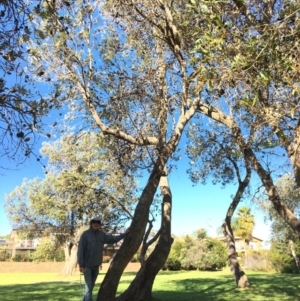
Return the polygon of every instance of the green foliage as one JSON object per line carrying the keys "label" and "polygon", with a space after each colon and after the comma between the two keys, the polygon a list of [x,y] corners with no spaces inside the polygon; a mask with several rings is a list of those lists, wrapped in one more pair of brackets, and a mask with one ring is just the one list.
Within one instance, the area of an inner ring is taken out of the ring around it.
{"label": "green foliage", "polygon": [[131,262],[139,262],[139,255],[140,254],[136,253],[131,260]]}
{"label": "green foliage", "polygon": [[221,269],[226,266],[227,260],[227,254],[225,246],[221,242],[217,240],[212,238],[206,237],[185,251],[185,256],[181,260],[182,267],[186,269],[196,268],[200,270],[216,270]]}
{"label": "green foliage", "polygon": [[131,209],[135,199],[135,189],[137,184],[132,176],[123,174],[122,170],[116,170],[115,162],[108,146],[105,145],[105,138],[92,133],[82,132],[79,138],[72,134],[66,135],[52,143],[44,143],[42,150],[43,154],[48,157],[47,173],[45,179],[34,179],[30,180],[24,179],[22,185],[16,188],[7,196],[5,205],[9,218],[24,230],[19,234],[28,237],[48,232],[60,233],[63,235],[55,235],[62,245],[66,239],[73,238],[78,227],[82,222],[87,223],[91,215],[101,213],[103,229],[121,227],[129,218]]}
{"label": "green foliage", "polygon": [[275,271],[272,265],[272,261],[270,259],[270,251],[268,250],[263,250],[257,251],[253,250],[249,250],[248,252],[247,250],[247,268],[251,270],[267,272]]}
{"label": "green foliage", "polygon": [[198,269],[199,270],[214,270],[221,269],[226,266],[227,258],[226,248],[224,246],[221,242],[213,238],[207,237],[205,230],[201,229],[195,232],[193,236],[187,235],[176,239],[172,245],[170,253],[164,268],[170,270],[178,270],[182,268],[188,270]]}
{"label": "green foliage", "polygon": [[13,257],[11,259],[12,261],[19,262],[29,262],[33,261],[34,253],[35,252],[28,251],[25,253],[18,253]]}
{"label": "green foliage", "polygon": [[177,259],[171,256],[169,256],[163,268],[163,270],[165,270],[176,271],[181,270],[181,262]]}
{"label": "green foliage", "polygon": [[[273,240],[269,252],[269,260],[270,260],[275,271],[281,273],[299,273],[299,270],[296,265],[295,260],[292,255],[288,242],[277,241]],[[297,253],[299,257],[300,251],[300,242],[299,240],[295,242],[296,255]]]}
{"label": "green foliage", "polygon": [[4,248],[0,248],[0,261],[7,261],[11,260],[12,250],[7,250]]}
{"label": "green foliage", "polygon": [[251,209],[244,206],[240,208],[239,209],[236,218],[232,220],[232,228],[235,235],[235,236],[239,236],[245,239],[249,239],[251,237],[254,227],[255,223],[253,214],[251,213]]}
{"label": "green foliage", "polygon": [[58,261],[63,261],[65,260],[64,255],[64,251],[52,240],[45,240],[47,239],[41,241],[43,242],[39,245],[38,245],[33,255],[33,261],[38,262]]}
{"label": "green foliage", "polygon": [[281,273],[289,273],[293,270],[292,265],[293,267],[294,260],[292,256],[290,254],[286,253],[282,253],[277,249],[273,249],[273,247],[270,251],[269,257],[272,263],[272,265],[275,271]]}
{"label": "green foliage", "polygon": [[175,238],[174,242],[173,243],[168,257],[164,266],[164,269],[171,270],[180,270],[181,268],[180,257],[181,251],[184,246],[184,242],[182,240],[178,239]]}
{"label": "green foliage", "polygon": [[[266,213],[271,223],[271,237],[276,241],[283,241],[286,243],[290,240],[297,241],[298,237],[287,223],[278,213],[274,208],[268,199],[263,195],[259,201],[260,206]],[[290,173],[287,174],[285,174],[278,179],[276,183],[276,188],[281,197],[284,201],[287,206],[294,212],[297,217],[300,213],[300,194],[294,179]]]}
{"label": "green foliage", "polygon": [[22,255],[20,254],[16,254],[13,258],[12,256],[12,261],[17,262],[21,262],[22,260]]}

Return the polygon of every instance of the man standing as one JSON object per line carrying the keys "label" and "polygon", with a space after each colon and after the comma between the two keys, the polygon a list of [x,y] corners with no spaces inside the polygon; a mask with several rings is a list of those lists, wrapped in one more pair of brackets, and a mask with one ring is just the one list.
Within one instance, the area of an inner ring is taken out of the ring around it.
{"label": "man standing", "polygon": [[85,293],[83,301],[92,301],[92,293],[97,277],[99,273],[99,267],[101,266],[103,258],[103,250],[104,244],[111,244],[116,243],[125,237],[130,230],[128,228],[125,233],[115,236],[107,234],[100,230],[101,220],[99,216],[93,216],[90,222],[90,228],[82,233],[79,242],[77,257],[78,262],[80,271],[84,274],[85,284]]}

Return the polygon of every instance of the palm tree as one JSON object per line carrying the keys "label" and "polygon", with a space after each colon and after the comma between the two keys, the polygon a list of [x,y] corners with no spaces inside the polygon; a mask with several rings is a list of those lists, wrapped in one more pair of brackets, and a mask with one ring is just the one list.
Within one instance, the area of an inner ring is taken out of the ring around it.
{"label": "palm tree", "polygon": [[251,209],[246,207],[245,205],[238,210],[237,214],[237,218],[233,219],[232,223],[232,227],[234,232],[236,236],[239,236],[248,241],[251,240],[253,230],[255,225],[254,218],[253,214],[251,213]]}
{"label": "palm tree", "polygon": [[247,206],[244,206],[239,209],[237,213],[237,217],[232,220],[232,228],[235,235],[240,237],[244,239],[245,245],[245,265],[247,261],[247,252],[249,248],[249,244],[252,238],[252,234],[254,229],[255,223],[253,214],[251,213],[251,209],[246,207]]}

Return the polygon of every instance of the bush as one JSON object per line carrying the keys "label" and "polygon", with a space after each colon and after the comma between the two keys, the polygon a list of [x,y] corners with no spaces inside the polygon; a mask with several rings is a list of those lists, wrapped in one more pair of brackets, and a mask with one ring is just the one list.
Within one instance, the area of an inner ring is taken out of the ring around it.
{"label": "bush", "polygon": [[181,251],[184,245],[182,241],[180,240],[175,240],[172,245],[170,252],[170,253],[163,268],[165,270],[173,270],[173,271],[182,269],[181,268],[180,257]]}
{"label": "bush", "polygon": [[0,250],[0,261],[7,261],[11,260],[11,254],[12,256],[11,250],[1,249]]}
{"label": "bush", "polygon": [[22,261],[22,257],[21,254],[16,254],[13,258],[12,256],[12,261],[17,262],[21,262]]}
{"label": "bush", "polygon": [[272,270],[273,270],[272,263],[270,260],[269,250],[265,250],[259,251],[249,250],[247,253],[247,268],[251,269],[252,270],[268,272]]}
{"label": "bush", "polygon": [[196,268],[200,270],[217,270],[221,269],[226,266],[227,260],[226,248],[221,242],[217,240],[212,238],[206,237],[196,243],[184,252],[184,255],[181,260],[181,264],[184,269],[191,269]]}
{"label": "bush", "polygon": [[181,264],[179,260],[177,259],[172,258],[168,258],[163,268],[165,270],[167,270],[176,271],[181,269]]}
{"label": "bush", "polygon": [[139,262],[139,254],[136,253],[136,254],[132,257],[131,262],[135,263],[133,262]]}
{"label": "bush", "polygon": [[279,273],[294,273],[297,269],[294,258],[293,258],[291,254],[281,252],[281,250],[276,248],[277,247],[273,247],[272,249],[271,247],[269,254],[269,258],[272,264],[272,266],[275,271]]}
{"label": "bush", "polygon": [[171,248],[171,250],[163,269],[174,270],[186,269],[187,270],[193,270],[197,269],[202,270],[214,270],[221,269],[226,266],[227,260],[227,254],[225,246],[221,242],[217,240],[203,235],[194,237],[187,235],[175,240]]}
{"label": "bush", "polygon": [[39,262],[43,262],[54,261],[61,262],[65,260],[65,258],[64,251],[60,248],[58,248],[56,244],[53,242],[49,240],[45,240],[38,246],[37,246],[36,250],[33,255],[33,261]]}

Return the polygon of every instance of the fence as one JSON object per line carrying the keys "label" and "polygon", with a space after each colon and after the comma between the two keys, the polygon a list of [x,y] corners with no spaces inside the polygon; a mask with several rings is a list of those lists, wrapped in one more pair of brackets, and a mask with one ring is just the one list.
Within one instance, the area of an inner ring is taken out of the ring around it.
{"label": "fence", "polygon": [[[37,263],[33,262],[0,262],[0,273],[60,273],[62,270],[64,266],[64,262],[41,262]],[[134,263],[130,262],[127,266],[125,270],[126,271],[138,271],[140,267],[140,263]],[[106,272],[109,266],[109,264],[107,263],[103,263],[102,268],[102,272]],[[78,273],[78,269],[76,269],[75,273]]]}
{"label": "fence", "polygon": [[37,263],[33,262],[0,262],[0,273],[50,273],[55,272],[59,273],[63,268],[64,264],[64,262],[41,262]]}

